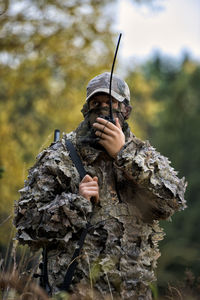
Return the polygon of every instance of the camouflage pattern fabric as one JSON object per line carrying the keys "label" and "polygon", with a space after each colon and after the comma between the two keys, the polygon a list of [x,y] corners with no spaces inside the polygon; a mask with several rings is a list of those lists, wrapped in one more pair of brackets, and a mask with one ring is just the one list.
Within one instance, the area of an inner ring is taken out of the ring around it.
{"label": "camouflage pattern fabric", "polygon": [[[109,72],[106,72],[99,75],[98,75],[91,80],[90,81],[87,86],[87,94],[86,101],[88,102],[91,97],[95,94],[101,92],[109,94],[110,86],[110,76],[111,76]],[[130,91],[128,86],[126,82],[119,77],[118,75],[114,74],[113,73],[112,80],[112,85],[111,94],[117,101],[122,102],[126,99],[130,102]]]}
{"label": "camouflage pattern fabric", "polygon": [[174,212],[186,208],[184,194],[186,186],[184,179],[179,179],[176,173],[169,163],[168,159],[155,150],[148,142],[144,142],[138,139],[127,129],[126,143],[119,153],[116,160],[111,159],[104,149],[91,147],[89,145],[80,143],[84,121],[75,132],[63,136],[61,141],[54,143],[38,155],[36,164],[30,170],[28,178],[23,189],[20,190],[21,196],[15,207],[15,223],[17,230],[17,238],[21,243],[30,245],[33,250],[41,247],[46,243],[48,247],[48,262],[49,280],[55,294],[59,290],[83,228],[87,225],[87,219],[93,209],[90,202],[78,194],[80,180],[78,172],[71,160],[65,145],[65,138],[70,139],[77,149],[87,173],[91,176],[97,176],[100,189],[100,204],[95,206],[91,222],[93,226],[88,233],[81,253],[71,286],[71,291],[81,294],[80,286],[92,287],[102,300],[105,295],[111,295],[115,299],[151,299],[151,291],[148,284],[156,279],[154,273],[159,255],[158,243],[163,237],[163,232],[158,223],[160,219],[168,219]]}

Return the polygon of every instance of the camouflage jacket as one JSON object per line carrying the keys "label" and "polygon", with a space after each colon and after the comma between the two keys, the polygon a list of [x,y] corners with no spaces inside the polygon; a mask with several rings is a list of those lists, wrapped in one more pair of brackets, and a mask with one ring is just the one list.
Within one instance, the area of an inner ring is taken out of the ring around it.
{"label": "camouflage jacket", "polygon": [[80,179],[78,172],[71,159],[65,145],[66,138],[71,140],[80,156],[87,173],[92,176],[97,176],[100,190],[100,204],[95,206],[91,221],[93,226],[87,235],[71,286],[72,291],[80,291],[82,286],[92,286],[102,300],[103,295],[110,294],[116,299],[151,299],[151,293],[149,287],[149,283],[155,280],[154,270],[159,256],[158,241],[162,239],[163,235],[158,223],[159,219],[167,219],[177,210],[181,210],[185,208],[184,194],[186,185],[184,179],[179,179],[176,173],[169,163],[168,159],[155,150],[148,142],[144,142],[138,139],[131,133],[127,136],[126,142],[114,161],[105,151],[88,146],[80,145],[77,141],[78,130],[64,136],[61,141],[54,143],[38,155],[36,164],[30,170],[28,178],[23,189],[20,190],[21,197],[15,208],[15,223],[17,230],[17,238],[20,242],[29,244],[33,249],[37,249],[45,244],[49,246],[48,263],[49,279],[55,293],[60,287],[80,236],[82,229],[86,226],[88,217],[93,209],[90,202],[78,194]]}

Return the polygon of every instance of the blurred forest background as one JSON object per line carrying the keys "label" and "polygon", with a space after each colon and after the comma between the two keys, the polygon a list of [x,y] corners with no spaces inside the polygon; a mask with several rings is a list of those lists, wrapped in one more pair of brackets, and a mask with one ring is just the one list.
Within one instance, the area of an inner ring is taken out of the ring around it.
{"label": "blurred forest background", "polygon": [[[100,72],[110,70],[118,34],[112,29],[113,18],[107,12],[114,8],[114,1],[108,0],[72,0],[68,1],[54,0],[28,0],[24,1],[8,0],[0,3],[0,20],[0,142],[0,247],[2,259],[8,256],[11,248],[14,231],[12,224],[14,200],[18,200],[18,191],[23,185],[29,167],[33,164],[38,153],[52,142],[54,129],[58,127],[62,131],[68,132],[74,129],[82,119],[80,111],[85,100],[85,89],[89,80]],[[162,222],[167,237],[160,244],[162,256],[159,260],[157,285],[159,294],[163,293],[168,284],[173,284],[177,281],[183,281],[189,269],[192,273],[190,285],[198,285],[197,279],[200,275],[200,244],[199,223],[200,205],[198,201],[200,196],[199,179],[200,153],[200,117],[200,64],[186,55],[182,62],[161,56],[157,54],[148,61],[138,66],[130,64],[126,71],[126,80],[131,90],[133,111],[129,123],[133,132],[142,139],[147,139],[163,154],[169,157],[181,177],[185,176],[188,183],[186,198],[188,202],[188,208],[183,212],[179,212],[172,218],[172,222]]]}

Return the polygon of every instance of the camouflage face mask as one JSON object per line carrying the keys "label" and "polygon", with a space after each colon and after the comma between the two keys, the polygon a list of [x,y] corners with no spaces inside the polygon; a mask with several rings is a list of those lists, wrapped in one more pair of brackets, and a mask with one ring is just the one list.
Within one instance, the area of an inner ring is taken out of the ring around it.
{"label": "camouflage face mask", "polygon": [[[109,108],[107,107],[93,109],[89,109],[88,105],[89,104],[85,103],[81,111],[84,117],[84,120],[80,125],[77,130],[77,139],[79,144],[83,144],[81,143],[87,144],[87,143],[96,148],[99,148],[98,141],[99,138],[96,137],[94,127],[93,129],[92,125],[96,120],[97,117],[104,116],[108,116],[109,114]],[[129,132],[128,124],[125,121],[126,117],[124,117],[124,115],[121,111],[121,106],[120,104],[118,109],[113,109],[113,112],[114,118],[118,118],[120,123],[122,127],[122,129],[126,137],[128,137],[130,133]]]}
{"label": "camouflage face mask", "polygon": [[[86,120],[87,120],[89,128],[92,128],[93,123],[95,123],[97,117],[102,117],[109,116],[109,108],[107,107],[102,107],[91,109],[89,109],[87,103],[83,106],[82,112],[85,119]],[[119,102],[119,108],[117,109],[113,109],[113,112],[114,118],[118,118],[121,126],[123,127],[124,120],[124,116],[121,111],[121,106]]]}

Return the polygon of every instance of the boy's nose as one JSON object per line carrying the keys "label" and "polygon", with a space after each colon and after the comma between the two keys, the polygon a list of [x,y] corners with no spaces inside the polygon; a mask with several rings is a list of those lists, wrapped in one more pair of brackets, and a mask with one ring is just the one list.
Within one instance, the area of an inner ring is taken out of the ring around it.
{"label": "boy's nose", "polygon": [[109,103],[107,102],[101,102],[101,107],[108,107],[109,105]]}

